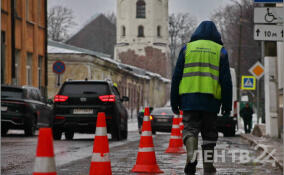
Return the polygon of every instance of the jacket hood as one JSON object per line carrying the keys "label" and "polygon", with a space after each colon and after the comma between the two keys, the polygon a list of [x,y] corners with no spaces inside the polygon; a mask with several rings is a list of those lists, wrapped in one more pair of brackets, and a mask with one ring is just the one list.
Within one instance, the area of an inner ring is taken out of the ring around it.
{"label": "jacket hood", "polygon": [[215,23],[211,21],[203,21],[197,28],[193,34],[191,38],[190,42],[198,40],[210,40],[215,42],[221,45],[223,45],[223,43],[221,39],[221,36],[217,29]]}

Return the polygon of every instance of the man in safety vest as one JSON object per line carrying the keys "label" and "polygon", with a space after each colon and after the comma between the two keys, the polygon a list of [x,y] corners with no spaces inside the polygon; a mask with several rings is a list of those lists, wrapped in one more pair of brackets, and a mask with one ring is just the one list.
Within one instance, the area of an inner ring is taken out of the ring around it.
{"label": "man in safety vest", "polygon": [[178,114],[180,110],[184,111],[183,121],[184,125],[183,137],[183,141],[186,146],[187,152],[187,158],[186,165],[184,170],[186,174],[195,174],[197,162],[196,157],[196,152],[198,148],[198,135],[200,131],[203,141],[202,145],[203,165],[204,174],[215,174],[217,169],[213,166],[214,156],[214,150],[218,137],[218,133],[216,127],[217,115],[222,104],[222,114],[226,115],[230,113],[232,106],[232,84],[228,56],[227,52],[223,46],[220,34],[212,21],[203,21],[193,34],[189,43],[188,43],[181,49],[172,78],[171,95],[171,104],[173,112]]}

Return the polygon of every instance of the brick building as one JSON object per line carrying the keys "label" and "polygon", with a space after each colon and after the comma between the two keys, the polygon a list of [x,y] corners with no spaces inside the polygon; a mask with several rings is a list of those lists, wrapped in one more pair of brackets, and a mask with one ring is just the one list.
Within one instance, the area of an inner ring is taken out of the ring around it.
{"label": "brick building", "polygon": [[115,49],[115,60],[120,61],[123,63],[128,64],[145,69],[149,71],[157,73],[165,77],[169,77],[170,75],[169,53],[168,14],[168,0],[117,0],[117,39],[117,43]]}
{"label": "brick building", "polygon": [[[146,106],[158,107],[163,106],[166,104],[169,98],[169,92],[170,80],[162,77],[161,75],[151,72],[129,65],[118,62],[101,53],[65,44],[52,41],[49,41],[48,48],[48,76],[49,80],[48,89],[48,97],[53,98],[56,94],[64,81],[70,80],[83,80],[87,78],[89,80],[103,80],[107,79],[111,80],[118,85],[118,88],[122,96],[128,96],[130,100],[125,104],[131,117],[136,114],[136,112]],[[52,71],[52,66],[56,61],[60,61],[64,62],[66,68],[64,73],[59,75]]]}
{"label": "brick building", "polygon": [[47,27],[46,29],[47,0],[1,0],[1,84],[11,84],[20,86],[25,85],[29,85],[41,88],[43,91],[47,85],[47,72],[46,65],[47,67],[46,46],[46,36]]}

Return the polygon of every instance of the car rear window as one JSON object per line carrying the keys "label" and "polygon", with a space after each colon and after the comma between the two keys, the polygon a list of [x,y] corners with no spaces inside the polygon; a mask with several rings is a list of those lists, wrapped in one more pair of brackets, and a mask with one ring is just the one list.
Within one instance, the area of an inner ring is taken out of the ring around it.
{"label": "car rear window", "polygon": [[69,84],[65,84],[62,89],[61,92],[62,95],[73,94],[86,94],[103,95],[108,95],[109,93],[109,89],[108,84],[104,83],[67,83]]}
{"label": "car rear window", "polygon": [[157,108],[153,110],[151,114],[156,115],[174,115],[174,114],[170,108]]}
{"label": "car rear window", "polygon": [[15,88],[1,87],[1,98],[23,98],[23,89]]}

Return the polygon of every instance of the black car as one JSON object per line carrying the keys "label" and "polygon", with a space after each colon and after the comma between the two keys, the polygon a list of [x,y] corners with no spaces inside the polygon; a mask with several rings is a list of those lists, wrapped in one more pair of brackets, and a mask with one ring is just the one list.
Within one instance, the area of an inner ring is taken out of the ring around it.
{"label": "black car", "polygon": [[34,136],[37,126],[46,127],[50,126],[51,119],[50,116],[52,116],[52,106],[46,103],[46,100],[42,96],[38,88],[28,86],[18,87],[13,86],[1,85],[1,134],[2,136],[6,135],[9,129],[24,129],[25,135],[30,136]]}
{"label": "black car", "polygon": [[128,115],[127,111],[122,102],[130,100],[126,96],[121,98],[118,90],[110,81],[90,81],[86,80],[84,81],[67,81],[63,84],[58,93],[54,98],[54,114],[55,114],[53,126],[53,134],[55,139],[61,139],[62,134],[64,131],[66,139],[72,140],[75,132],[84,133],[95,133],[96,128],[97,112],[104,112],[106,116],[107,130],[108,133],[111,133],[112,139],[116,140],[127,139],[128,128],[127,127]]}
{"label": "black car", "polygon": [[152,131],[155,135],[156,131],[163,132],[171,132],[173,120],[175,114],[172,111],[170,107],[163,107],[159,108],[154,108],[152,112],[151,113],[150,118],[152,126]]}

